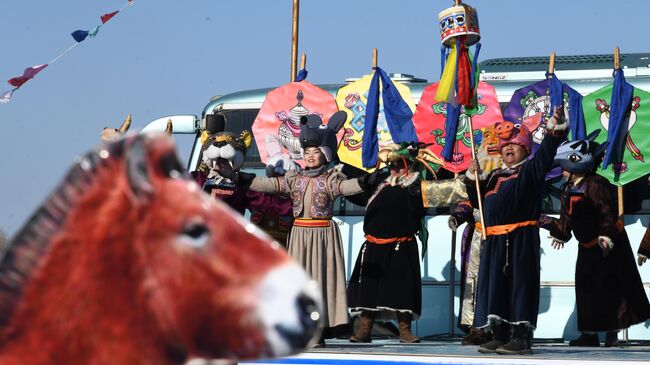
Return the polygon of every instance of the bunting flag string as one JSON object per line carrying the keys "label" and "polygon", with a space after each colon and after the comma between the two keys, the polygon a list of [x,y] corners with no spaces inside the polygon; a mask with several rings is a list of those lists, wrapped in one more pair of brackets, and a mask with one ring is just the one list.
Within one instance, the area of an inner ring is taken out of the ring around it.
{"label": "bunting flag string", "polygon": [[48,63],[34,66],[26,68],[21,76],[13,77],[7,82],[15,88],[0,94],[0,103],[4,104],[9,103],[12,97],[13,93],[47,67],[51,65],[73,49],[81,42],[85,40],[88,37],[95,38],[100,28],[128,6],[133,6],[136,0],[128,0],[120,9],[100,16],[101,24],[96,26],[90,30],[76,30],[71,33],[71,35],[75,42],[64,51],[55,57]]}

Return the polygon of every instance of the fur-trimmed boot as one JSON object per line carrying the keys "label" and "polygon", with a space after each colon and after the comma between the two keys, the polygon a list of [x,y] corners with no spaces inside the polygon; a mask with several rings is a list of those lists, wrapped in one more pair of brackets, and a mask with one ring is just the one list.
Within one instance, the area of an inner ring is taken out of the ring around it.
{"label": "fur-trimmed boot", "polygon": [[372,342],[371,332],[374,323],[375,313],[370,311],[363,311],[359,318],[359,326],[357,331],[354,335],[349,338],[349,341],[355,343],[368,343]]}
{"label": "fur-trimmed boot", "polygon": [[492,340],[481,345],[478,349],[479,352],[488,354],[491,353],[496,353],[497,348],[502,346],[508,342],[510,338],[511,326],[507,323],[503,322],[492,326],[492,332],[493,336]]}
{"label": "fur-trimmed boot", "polygon": [[512,339],[506,344],[497,348],[496,351],[498,354],[509,355],[518,355],[531,354],[532,352],[531,345],[532,331],[527,325],[523,324],[513,326],[514,330],[513,331]]}
{"label": "fur-trimmed boot", "polygon": [[411,332],[411,328],[412,316],[410,313],[405,313],[397,312],[397,316],[398,322],[400,343],[419,343],[420,339]]}

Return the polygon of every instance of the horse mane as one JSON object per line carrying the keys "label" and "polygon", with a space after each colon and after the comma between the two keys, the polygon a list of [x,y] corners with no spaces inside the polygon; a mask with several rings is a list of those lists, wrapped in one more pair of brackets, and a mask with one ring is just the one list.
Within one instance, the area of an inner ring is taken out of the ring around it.
{"label": "horse mane", "polygon": [[125,139],[121,138],[81,157],[71,168],[62,182],[36,211],[22,228],[0,252],[0,328],[6,327],[9,323],[13,313],[22,296],[24,288],[48,251],[53,237],[59,233],[65,223],[70,211],[96,179],[96,171],[120,160],[125,150]]}

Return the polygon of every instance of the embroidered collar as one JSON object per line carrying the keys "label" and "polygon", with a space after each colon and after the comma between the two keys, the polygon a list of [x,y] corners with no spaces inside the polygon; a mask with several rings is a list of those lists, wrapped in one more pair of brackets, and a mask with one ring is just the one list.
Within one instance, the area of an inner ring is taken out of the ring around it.
{"label": "embroidered collar", "polygon": [[514,170],[518,168],[524,163],[528,160],[527,159],[526,157],[525,159],[509,167],[504,163],[502,163],[501,169],[507,171],[509,171]]}

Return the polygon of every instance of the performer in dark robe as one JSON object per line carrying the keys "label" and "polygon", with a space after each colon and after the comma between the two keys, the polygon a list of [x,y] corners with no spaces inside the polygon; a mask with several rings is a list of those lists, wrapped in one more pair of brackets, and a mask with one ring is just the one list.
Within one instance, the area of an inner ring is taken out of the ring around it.
{"label": "performer in dark robe", "polygon": [[388,149],[380,151],[380,161],[389,162],[390,176],[386,177],[373,173],[367,181],[366,191],[373,192],[367,204],[364,224],[365,242],[362,246],[354,268],[347,292],[348,302],[353,316],[360,315],[359,330],[350,338],[350,342],[371,342],[371,332],[374,320],[387,320],[398,319],[400,342],[412,343],[421,341],[411,331],[411,322],[421,316],[421,285],[420,260],[415,236],[418,232],[424,248],[426,241],[426,229],[423,225],[427,207],[444,206],[466,199],[466,192],[460,179],[433,181],[422,180],[420,172],[414,170],[414,161],[427,150],[418,150],[417,145],[391,145]]}
{"label": "performer in dark robe", "polygon": [[605,150],[606,144],[599,146],[594,140],[600,129],[589,136],[587,140],[566,142],[559,147],[555,160],[563,169],[563,174],[567,181],[562,190],[561,200],[562,204],[560,219],[554,219],[550,229],[551,235],[554,239],[553,247],[558,249],[574,235],[579,244],[575,273],[575,283],[578,329],[582,334],[578,339],[570,341],[570,346],[599,346],[598,332],[607,331],[605,346],[610,347],[618,344],[618,331],[647,320],[650,316],[650,305],[646,296],[641,279],[635,264],[633,252],[623,222],[617,218],[615,198],[611,195],[612,186],[606,179],[594,173]]}
{"label": "performer in dark robe", "polygon": [[[503,168],[495,170],[481,182],[481,198],[477,194],[474,181],[466,181],[468,193],[473,206],[478,206],[478,199],[482,198],[487,237],[483,244],[480,263],[474,322],[474,327],[487,329],[493,331],[493,340],[480,346],[479,351],[484,353],[517,354],[530,354],[532,333],[536,326],[539,306],[540,272],[540,246],[538,222],[546,173],[552,168],[556,149],[565,138],[568,125],[561,120],[564,114],[562,108],[555,108],[553,117],[547,122],[546,135],[534,157],[528,160],[531,150],[532,138],[525,126],[516,126],[509,122],[497,123],[495,130],[500,139],[499,147],[504,161]],[[473,179],[480,166],[473,160],[466,175],[469,180]],[[482,230],[479,221],[475,230]]]}

